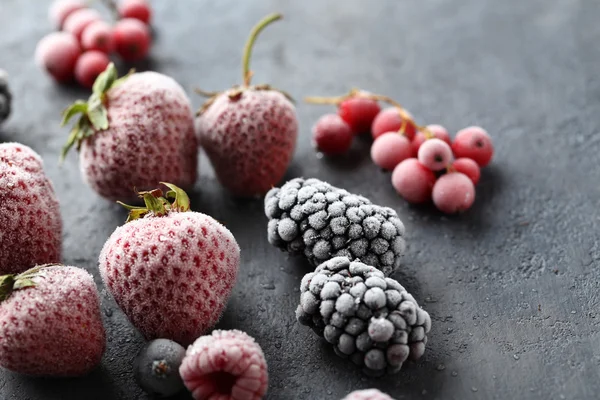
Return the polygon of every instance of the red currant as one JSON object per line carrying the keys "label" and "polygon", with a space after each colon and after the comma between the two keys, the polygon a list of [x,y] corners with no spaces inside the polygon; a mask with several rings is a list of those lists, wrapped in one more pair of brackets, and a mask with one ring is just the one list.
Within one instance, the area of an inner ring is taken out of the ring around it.
{"label": "red currant", "polygon": [[77,61],[75,68],[75,76],[77,81],[83,86],[87,88],[91,88],[99,74],[103,72],[106,69],[110,62],[108,56],[103,52],[95,50],[91,50],[83,53]]}
{"label": "red currant", "polygon": [[478,184],[480,177],[480,168],[476,162],[469,158],[459,158],[455,160],[451,165],[453,169],[457,172],[463,173],[470,178],[474,185]]}
{"label": "red currant", "polygon": [[114,40],[112,27],[104,21],[96,21],[87,26],[83,32],[81,41],[82,47],[86,50],[97,50],[109,54],[114,50]]}
{"label": "red currant", "polygon": [[143,0],[123,0],[119,5],[118,10],[121,18],[132,18],[137,19],[141,21],[146,24],[150,23],[152,12],[151,8],[147,1]]}
{"label": "red currant", "polygon": [[371,158],[376,165],[387,170],[393,170],[399,163],[412,156],[412,148],[411,143],[405,136],[400,134],[397,132],[388,132],[378,137],[371,146]]}
{"label": "red currant", "polygon": [[[401,128],[403,120],[397,108],[387,108],[378,113],[373,121],[371,129],[371,132],[374,139],[386,132],[397,131]],[[411,121],[407,121],[404,133],[409,140],[413,139],[416,132],[416,125]],[[412,118],[412,117],[408,111],[404,111]]]}
{"label": "red currant", "polygon": [[81,0],[55,0],[52,4],[49,9],[49,18],[52,24],[56,27],[62,29],[64,22],[69,15],[78,10],[86,8],[85,1]]}
{"label": "red currant", "polygon": [[338,113],[343,120],[347,122],[355,134],[359,134],[369,132],[373,121],[380,111],[380,107],[377,101],[369,98],[358,95],[346,99],[341,102],[338,109]]}
{"label": "red currant", "polygon": [[80,47],[76,39],[72,34],[65,32],[53,32],[41,39],[36,48],[35,55],[36,63],[45,70],[58,82],[65,82],[72,80],[76,61],[81,53]]}
{"label": "red currant", "polygon": [[147,25],[136,19],[130,18],[119,20],[114,28],[114,38],[117,53],[126,61],[135,61],[145,58],[148,53],[150,47],[151,37],[150,32]]}
{"label": "red currant", "polygon": [[445,142],[439,139],[436,138],[425,141],[420,147],[418,153],[418,161],[433,171],[439,171],[447,167],[450,163],[452,159],[452,152],[450,146]]}
{"label": "red currant", "polygon": [[398,194],[411,203],[424,203],[431,199],[432,190],[436,179],[434,173],[423,165],[415,158],[410,158],[403,161],[396,166],[392,174],[392,184]]}
{"label": "red currant", "polygon": [[80,41],[83,32],[87,26],[96,21],[102,20],[102,16],[100,14],[97,10],[88,8],[84,8],[73,12],[65,19],[63,27],[64,31],[68,32],[72,34]]}
{"label": "red currant", "polygon": [[441,211],[448,214],[453,214],[467,209],[471,207],[475,199],[475,188],[473,182],[466,175],[459,172],[452,172],[441,176],[436,182],[433,188],[432,195],[433,201],[437,208]]}
{"label": "red currant", "polygon": [[492,141],[489,135],[482,127],[472,126],[460,130],[457,134],[452,145],[452,149],[456,158],[465,157],[473,159],[480,167],[484,167],[489,164],[493,156],[494,149],[493,148]]}
{"label": "red currant", "polygon": [[[434,137],[442,140],[450,145],[451,145],[451,141],[450,136],[447,130],[443,126],[439,125],[428,125],[427,127]],[[415,156],[417,154],[420,147],[427,139],[424,132],[420,131],[416,133],[416,134],[412,142],[413,147]]]}
{"label": "red currant", "polygon": [[329,155],[340,154],[348,151],[351,146],[353,137],[353,133],[349,125],[337,114],[325,114],[314,125],[312,130],[313,138],[313,144],[317,150]]}

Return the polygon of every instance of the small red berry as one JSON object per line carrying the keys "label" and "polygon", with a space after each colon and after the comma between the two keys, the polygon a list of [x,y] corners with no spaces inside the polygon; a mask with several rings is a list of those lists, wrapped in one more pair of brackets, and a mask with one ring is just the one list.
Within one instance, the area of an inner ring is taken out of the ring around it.
{"label": "small red berry", "polygon": [[351,146],[353,137],[353,133],[349,125],[337,114],[325,114],[315,124],[312,131],[313,135],[313,145],[320,151],[329,155],[340,154],[348,151]]}
{"label": "small red berry", "polygon": [[456,171],[464,174],[469,177],[472,181],[475,186],[480,178],[480,168],[477,163],[473,160],[469,158],[457,158],[452,164],[452,168]]}
{"label": "small red berry", "polygon": [[90,50],[82,54],[77,61],[75,68],[75,76],[78,83],[87,88],[91,88],[99,74],[101,73],[106,69],[110,62],[108,56],[103,52],[95,50]]}
{"label": "small red berry", "polygon": [[433,138],[425,141],[420,147],[418,153],[418,161],[433,171],[438,171],[447,167],[450,163],[452,159],[452,151],[449,145],[445,142],[437,138]]}
{"label": "small red berry", "polygon": [[452,149],[456,158],[464,157],[471,158],[481,167],[488,165],[492,158],[494,150],[491,138],[487,132],[482,127],[472,126],[460,130],[457,134],[452,145]]}
{"label": "small red berry", "polygon": [[135,61],[145,58],[149,50],[151,40],[151,36],[148,27],[139,20],[131,18],[127,18],[118,21],[114,28],[114,36],[116,51],[125,61]]}
{"label": "small red berry", "polygon": [[41,68],[45,70],[58,82],[65,82],[72,79],[76,62],[81,53],[80,47],[76,39],[72,34],[65,32],[53,32],[41,39],[36,48],[35,55],[36,62]]}
{"label": "small red berry", "polygon": [[355,134],[359,134],[369,132],[373,121],[380,111],[380,107],[377,101],[375,100],[358,95],[348,98],[341,102],[338,109],[338,113],[343,120],[347,122]]}
{"label": "small red berry", "polygon": [[469,177],[459,172],[452,172],[441,176],[434,185],[432,195],[433,201],[437,208],[444,213],[451,214],[466,210],[471,207],[475,199],[475,188],[473,183]]}
{"label": "small red berry", "polygon": [[94,9],[86,8],[75,11],[68,16],[64,22],[63,26],[63,30],[72,34],[80,41],[83,32],[87,26],[96,21],[102,20],[102,17],[99,12]]}
{"label": "small red berry", "polygon": [[143,0],[124,0],[119,4],[118,9],[121,18],[132,18],[137,19],[141,21],[146,24],[150,23],[152,12],[151,8],[147,1]]}
{"label": "small red berry", "polygon": [[86,3],[82,0],[55,0],[52,4],[49,9],[49,18],[51,23],[57,28],[62,29],[64,22],[69,15],[78,10],[86,8]]}
{"label": "small red berry", "polygon": [[[395,131],[399,131],[402,125],[402,121],[403,121],[397,108],[387,108],[378,113],[373,121],[371,129],[371,132],[374,139],[386,132]],[[409,140],[413,139],[416,132],[416,126],[410,121],[407,122],[404,134]],[[412,118],[411,114],[405,110],[406,113]]]}
{"label": "small red berry", "polygon": [[[434,137],[442,140],[450,145],[451,145],[451,139],[449,134],[447,130],[443,126],[439,125],[428,125],[427,127]],[[418,154],[418,150],[425,140],[427,140],[425,135],[422,131],[416,132],[416,134],[412,142],[413,147],[415,155]]]}
{"label": "small red berry", "polygon": [[97,50],[109,54],[114,50],[114,40],[112,27],[106,22],[101,20],[93,22],[85,28],[82,34],[81,44],[84,50]]}
{"label": "small red berry", "polygon": [[436,178],[433,172],[424,166],[415,158],[410,158],[405,160],[396,166],[392,174],[392,184],[399,195],[409,202],[417,204],[426,202],[431,199],[432,189],[435,183]]}
{"label": "small red berry", "polygon": [[374,142],[371,148],[371,158],[376,165],[387,170],[393,170],[399,163],[412,156],[412,148],[411,143],[405,136],[400,134],[397,132],[388,132],[378,137]]}

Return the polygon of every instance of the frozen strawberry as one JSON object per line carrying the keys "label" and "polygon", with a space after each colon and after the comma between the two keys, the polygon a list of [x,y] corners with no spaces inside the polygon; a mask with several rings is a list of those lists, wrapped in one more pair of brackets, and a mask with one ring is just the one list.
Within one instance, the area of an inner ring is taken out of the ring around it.
{"label": "frozen strawberry", "polygon": [[268,16],[255,26],[245,47],[243,61],[244,84],[220,93],[202,93],[212,96],[199,112],[197,120],[197,131],[201,144],[208,156],[222,185],[235,194],[241,196],[263,195],[282,179],[293,156],[298,132],[298,124],[295,108],[285,94],[266,85],[250,85],[252,73],[249,69],[250,52],[257,35],[270,23],[281,18],[278,13]]}
{"label": "frozen strawberry", "polygon": [[101,317],[99,296],[92,276],[84,270],[76,267],[46,264],[32,268],[18,275],[5,275],[0,277],[0,366],[16,372],[29,375],[62,377],[83,375],[89,372],[100,363],[105,347],[105,333]]}
{"label": "frozen strawberry", "polygon": [[171,78],[155,72],[136,73],[117,79],[116,67],[111,63],[95,81],[92,94],[87,102],[77,101],[64,112],[63,125],[75,116],[80,115],[62,152],[63,158],[74,144],[80,151],[80,167],[84,180],[100,195],[111,200],[135,198],[134,188],[144,190],[156,187],[162,181],[168,181],[183,187],[190,187],[195,183],[198,151],[190,102],[181,86]]}
{"label": "frozen strawberry", "polygon": [[0,147],[0,232],[0,274],[18,273],[39,264],[59,262],[61,258],[62,232],[62,223],[59,204],[52,184],[45,174],[41,157],[29,147],[18,143],[2,143]]}
{"label": "frozen strawberry", "polygon": [[[131,207],[128,222],[115,230],[103,247],[99,260],[100,273],[106,286],[131,322],[147,339],[164,338],[173,340],[183,345],[189,344],[217,322],[223,310],[236,279],[240,260],[240,249],[231,232],[208,215],[190,211],[189,197],[175,185],[164,183],[169,189],[165,198],[159,189],[140,193],[146,207]],[[170,204],[167,198],[174,199]]]}
{"label": "frozen strawberry", "polygon": [[262,350],[252,337],[239,330],[214,330],[212,334],[198,338],[188,349],[180,367],[180,374],[186,386],[192,394],[194,400],[210,400],[214,399],[227,400],[261,400],[266,393],[268,385],[268,377],[267,364]]}

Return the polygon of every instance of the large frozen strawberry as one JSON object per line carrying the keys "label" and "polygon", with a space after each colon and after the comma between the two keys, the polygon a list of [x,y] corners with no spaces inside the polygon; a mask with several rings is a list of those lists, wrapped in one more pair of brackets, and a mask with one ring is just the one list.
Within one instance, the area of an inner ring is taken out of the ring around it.
{"label": "large frozen strawberry", "polygon": [[18,275],[5,275],[0,277],[0,366],[22,374],[59,377],[84,375],[100,363],[105,347],[105,333],[101,316],[98,292],[92,276],[83,269],[67,266],[46,264],[32,268]]}
{"label": "large frozen strawberry", "polygon": [[[146,207],[131,207],[128,222],[115,230],[103,247],[99,260],[100,271],[103,281],[133,325],[148,339],[167,338],[185,345],[189,344],[217,322],[223,310],[236,279],[240,260],[240,249],[231,232],[211,217],[200,213],[190,211],[189,199],[183,191],[174,185],[165,183],[169,189],[164,198],[161,189],[140,193]],[[171,204],[167,199],[174,199]]]}
{"label": "large frozen strawberry", "polygon": [[65,111],[63,125],[76,115],[80,115],[63,150],[63,157],[74,144],[80,151],[80,167],[84,180],[102,196],[111,200],[135,198],[134,188],[141,190],[154,188],[162,181],[169,181],[183,187],[191,187],[196,180],[197,154],[197,143],[194,132],[194,122],[190,102],[180,85],[171,78],[155,72],[136,73],[118,79],[114,65],[110,64],[94,83],[93,92],[87,102],[78,101]]}
{"label": "large frozen strawberry", "polygon": [[208,156],[222,185],[236,195],[243,196],[263,195],[282,179],[293,156],[298,132],[298,123],[294,106],[284,93],[273,89],[267,85],[250,85],[252,73],[249,69],[250,54],[254,41],[261,30],[270,23],[282,17],[278,13],[268,16],[255,26],[245,47],[243,61],[244,84],[217,94],[200,93],[212,96],[199,112],[196,124],[200,142]]}
{"label": "large frozen strawberry", "polygon": [[0,274],[17,273],[39,264],[59,262],[61,258],[62,232],[62,223],[59,205],[52,184],[45,174],[41,157],[29,147],[18,143],[2,143],[0,147]]}

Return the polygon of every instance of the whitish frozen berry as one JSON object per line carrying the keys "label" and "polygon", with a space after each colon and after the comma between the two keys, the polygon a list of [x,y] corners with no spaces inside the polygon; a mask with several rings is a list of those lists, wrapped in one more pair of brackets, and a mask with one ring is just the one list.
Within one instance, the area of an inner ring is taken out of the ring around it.
{"label": "whitish frozen berry", "polygon": [[134,376],[137,383],[144,391],[152,395],[168,397],[176,394],[184,388],[183,382],[179,373],[179,369],[186,352],[184,347],[173,341],[166,339],[156,339],[146,344],[140,351],[134,362]]}
{"label": "whitish frozen berry", "polygon": [[353,137],[353,132],[348,124],[337,114],[326,114],[319,118],[313,127],[312,132],[312,139],[314,147],[325,154],[332,155],[344,153],[350,149]]}
{"label": "whitish frozen berry", "polygon": [[149,3],[145,0],[124,0],[119,3],[118,8],[119,13],[122,18],[132,18],[137,19],[141,21],[146,24],[149,24],[152,16],[152,11]]}
{"label": "whitish frozen berry", "polygon": [[447,167],[451,163],[452,157],[452,151],[449,145],[440,139],[435,138],[425,141],[420,147],[418,153],[418,159],[421,164],[433,171],[439,171]]}
{"label": "whitish frozen berry", "polygon": [[436,178],[433,172],[420,163],[416,158],[410,158],[399,164],[394,170],[392,176],[392,185],[399,195],[409,202],[417,204],[426,202],[430,200],[432,191]]}
{"label": "whitish frozen berry", "polygon": [[[442,125],[428,125],[427,127],[430,133],[434,134],[434,137],[444,141],[449,145],[451,145],[451,139],[449,134],[447,130]],[[417,132],[417,133],[412,141],[412,145],[413,149],[415,155],[417,155],[420,147],[427,139],[425,133],[422,131]]]}
{"label": "whitish frozen berry", "polygon": [[84,29],[92,23],[96,21],[102,20],[102,17],[98,11],[94,9],[88,8],[84,8],[73,12],[65,19],[63,27],[64,31],[72,34],[80,42]]}
{"label": "whitish frozen berry", "polygon": [[452,172],[444,175],[439,178],[434,185],[432,195],[433,201],[437,208],[441,211],[448,214],[452,214],[466,210],[471,207],[475,199],[475,188],[473,182],[464,174],[457,172]]}
{"label": "whitish frozen berry", "polygon": [[149,29],[146,24],[137,19],[131,18],[126,18],[117,22],[113,31],[115,47],[116,52],[126,61],[130,62],[140,60],[146,57],[149,51],[151,42],[151,37]]}
{"label": "whitish frozen berry", "polygon": [[399,163],[412,156],[413,152],[411,143],[407,137],[396,132],[387,132],[376,138],[371,147],[371,158],[374,163],[381,168],[388,170],[393,170]]}
{"label": "whitish frozen berry", "polygon": [[[374,139],[383,134],[392,131],[398,132],[402,125],[403,120],[398,109],[396,108],[388,108],[381,111],[375,118],[372,123],[371,132]],[[413,139],[416,132],[416,125],[411,121],[407,121],[404,133],[409,140]],[[411,115],[407,110],[403,111],[412,119]]]}
{"label": "whitish frozen berry", "polygon": [[49,17],[50,21],[56,28],[61,29],[66,18],[71,14],[76,11],[87,7],[85,0],[54,0],[49,9]]}
{"label": "whitish frozen berry", "polygon": [[75,66],[75,77],[78,83],[84,87],[91,89],[96,79],[107,67],[110,63],[110,60],[106,54],[100,51],[92,50],[83,53],[79,58]]}
{"label": "whitish frozen berry", "polygon": [[82,34],[81,44],[84,50],[96,50],[104,53],[109,54],[114,50],[114,46],[113,29],[107,22],[100,20],[92,23],[86,27]]}
{"label": "whitish frozen berry", "polygon": [[473,160],[469,158],[463,158],[459,158],[453,161],[451,165],[453,169],[457,172],[463,173],[469,177],[475,186],[479,181],[481,172],[478,164]]}
{"label": "whitish frozen berry", "polygon": [[35,58],[36,64],[54,78],[57,82],[66,82],[72,80],[76,62],[81,53],[80,47],[76,37],[67,32],[53,32],[41,39],[36,48],[35,53]]}
{"label": "whitish frozen berry", "polygon": [[262,350],[252,337],[243,332],[236,330],[214,330],[212,334],[198,338],[187,350],[180,369],[181,375],[186,386],[195,400],[221,399],[226,400],[257,400],[262,399],[267,390],[268,384],[267,364]]}
{"label": "whitish frozen berry", "polygon": [[349,394],[341,400],[394,400],[393,398],[377,389],[367,389],[365,390],[360,390],[354,391]]}
{"label": "whitish frozen berry", "polygon": [[455,157],[459,158],[464,157],[473,159],[480,167],[484,167],[489,164],[493,156],[494,150],[491,138],[487,132],[483,128],[476,126],[472,126],[462,129],[457,133],[453,143],[452,148]]}

